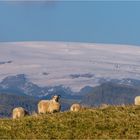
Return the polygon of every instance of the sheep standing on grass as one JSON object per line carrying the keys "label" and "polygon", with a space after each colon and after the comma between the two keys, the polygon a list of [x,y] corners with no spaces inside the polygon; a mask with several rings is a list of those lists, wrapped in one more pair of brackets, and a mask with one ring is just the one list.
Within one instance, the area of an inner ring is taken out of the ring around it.
{"label": "sheep standing on grass", "polygon": [[79,111],[83,108],[82,107],[81,105],[76,103],[77,104],[73,104],[70,108],[70,111],[78,112]]}
{"label": "sheep standing on grass", "polygon": [[38,104],[38,113],[40,114],[43,113],[41,114],[50,113],[59,112],[61,108],[61,106],[59,102],[60,95],[57,95],[53,96],[54,97],[50,100],[41,100]]}
{"label": "sheep standing on grass", "polygon": [[134,102],[135,105],[140,105],[140,96],[136,96]]}
{"label": "sheep standing on grass", "polygon": [[18,108],[14,108],[12,114],[12,118],[15,119],[24,117],[30,114],[29,113],[29,112],[25,110],[25,109],[21,107],[16,107]]}

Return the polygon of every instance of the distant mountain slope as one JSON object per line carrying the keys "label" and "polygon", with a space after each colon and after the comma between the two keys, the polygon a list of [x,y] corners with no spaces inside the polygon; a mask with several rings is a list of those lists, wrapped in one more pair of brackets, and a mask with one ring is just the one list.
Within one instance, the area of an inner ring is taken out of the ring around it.
{"label": "distant mountain slope", "polygon": [[3,79],[0,84],[0,94],[3,93],[7,93],[12,95],[23,96],[23,95],[35,97],[39,99],[50,99],[54,94],[58,94],[62,96],[60,97],[65,100],[65,105],[63,106],[63,110],[66,110],[70,105],[69,106],[69,101],[71,101],[80,102],[82,98],[82,103],[89,105],[98,105],[103,103],[114,104],[126,104],[133,103],[134,98],[136,95],[140,95],[140,80],[130,79],[124,79],[120,80],[116,79],[107,80],[102,78],[101,85],[94,87],[87,86],[83,88],[78,92],[74,92],[70,89],[60,85],[61,86],[48,87],[50,86],[42,87],[41,87],[31,82],[30,81],[24,74],[20,74],[13,76],[9,76]]}
{"label": "distant mountain slope", "polygon": [[0,84],[0,92],[7,92],[19,95],[25,95],[34,96],[38,96],[43,95],[44,91],[43,89],[35,84],[34,84],[28,80],[24,74],[18,74],[20,75],[10,76],[9,76],[3,79]]}
{"label": "distant mountain slope", "polygon": [[97,106],[105,103],[106,104],[118,105],[121,104],[133,104],[134,102],[134,100],[135,96],[140,95],[140,89],[131,85],[126,85],[117,83],[107,82],[108,83],[104,83],[99,86],[95,87],[92,92],[89,93],[84,95],[82,100],[81,103],[86,104],[92,106]]}
{"label": "distant mountain slope", "polygon": [[42,97],[49,97],[55,94],[59,94],[60,95],[64,98],[70,99],[76,98],[74,99],[79,98],[80,98],[80,94],[78,97],[78,95],[76,96],[72,96],[72,94],[75,94],[69,89],[71,88],[66,88],[60,85],[61,86],[56,86],[52,87],[48,86],[44,87],[41,87],[29,81],[29,79],[25,76],[27,75],[21,74],[13,76],[9,76],[3,79],[0,83],[0,94],[1,92],[4,93],[6,92],[18,95],[27,95],[41,98]]}
{"label": "distant mountain slope", "polygon": [[38,99],[34,98],[35,97],[25,96],[21,96],[5,93],[3,94],[2,92],[0,95],[0,117],[7,117],[11,116],[12,110],[15,107],[19,107],[19,106],[23,107],[29,111],[30,113],[34,111],[37,111],[37,107]]}

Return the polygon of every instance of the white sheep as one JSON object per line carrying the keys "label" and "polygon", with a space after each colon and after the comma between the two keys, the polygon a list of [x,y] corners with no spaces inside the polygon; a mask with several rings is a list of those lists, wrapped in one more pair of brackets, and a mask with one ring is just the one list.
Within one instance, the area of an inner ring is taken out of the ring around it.
{"label": "white sheep", "polygon": [[134,104],[136,105],[140,105],[140,96],[136,96],[134,100]]}
{"label": "white sheep", "polygon": [[77,104],[73,104],[70,108],[70,111],[78,112],[79,111],[83,108],[82,107],[80,104],[76,103]]}
{"label": "white sheep", "polygon": [[100,105],[101,110],[102,109],[105,109],[109,107],[109,105],[104,103]]}
{"label": "white sheep", "polygon": [[18,108],[14,108],[12,112],[12,118],[15,119],[24,117],[30,114],[29,113],[29,112],[23,108],[21,107],[16,107]]}
{"label": "white sheep", "polygon": [[61,108],[61,106],[59,102],[60,95],[57,95],[53,96],[54,97],[50,100],[41,100],[38,104],[38,113],[40,114],[43,113],[41,114],[50,113],[59,112]]}

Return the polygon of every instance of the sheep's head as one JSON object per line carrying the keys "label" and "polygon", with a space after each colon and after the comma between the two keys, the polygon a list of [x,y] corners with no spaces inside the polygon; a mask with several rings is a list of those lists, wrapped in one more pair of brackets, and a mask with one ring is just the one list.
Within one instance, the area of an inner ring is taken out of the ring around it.
{"label": "sheep's head", "polygon": [[58,102],[61,96],[59,95],[54,95],[52,99],[57,102]]}

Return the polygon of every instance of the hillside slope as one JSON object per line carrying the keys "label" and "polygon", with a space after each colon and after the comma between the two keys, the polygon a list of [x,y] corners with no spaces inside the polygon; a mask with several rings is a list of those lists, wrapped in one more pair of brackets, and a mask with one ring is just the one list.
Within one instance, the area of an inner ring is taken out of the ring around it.
{"label": "hillside slope", "polygon": [[0,138],[17,139],[25,139],[23,138],[32,139],[86,139],[97,139],[101,138],[122,139],[136,139],[140,138],[140,125],[139,121],[140,115],[140,107],[132,106],[117,106],[115,107],[111,106],[105,109],[98,108],[94,109],[88,109],[77,113],[67,112],[52,114],[41,115],[36,117],[28,117],[21,119],[17,120],[7,119],[1,119],[0,122]]}

